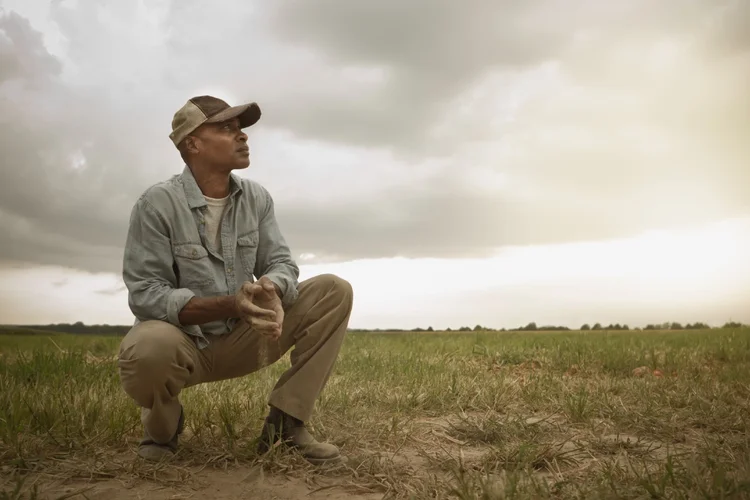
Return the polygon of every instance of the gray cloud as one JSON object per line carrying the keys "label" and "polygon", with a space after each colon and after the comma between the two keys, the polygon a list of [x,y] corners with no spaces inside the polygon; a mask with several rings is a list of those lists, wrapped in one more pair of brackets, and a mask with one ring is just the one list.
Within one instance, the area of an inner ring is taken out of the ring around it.
{"label": "gray cloud", "polygon": [[402,2],[388,1],[369,4],[333,1],[312,4],[300,1],[277,2],[271,16],[271,34],[280,44],[315,52],[323,62],[346,74],[347,70],[382,74],[378,84],[352,82],[349,89],[322,90],[313,100],[303,93],[285,96],[291,102],[270,119],[272,123],[289,127],[302,135],[316,137],[330,142],[389,147],[404,155],[418,149],[422,154],[433,144],[426,135],[427,129],[447,111],[449,101],[493,67],[525,68],[555,57],[570,38],[566,27],[549,22],[537,1],[521,4],[509,2],[463,4],[452,2]]}
{"label": "gray cloud", "polygon": [[59,74],[62,68],[59,62],[53,57],[49,55],[39,34],[32,29],[28,20],[12,11],[5,15],[0,9],[0,31],[4,36],[0,37],[0,75],[0,84],[12,78],[24,78],[35,82],[39,80],[46,80],[51,77]]}
{"label": "gray cloud", "polygon": [[118,271],[131,204],[145,186],[165,177],[165,168],[159,168],[168,149],[153,148],[157,138],[167,140],[163,125],[151,117],[164,104],[144,102],[138,107],[138,93],[124,94],[125,102],[107,94],[122,82],[114,82],[109,88],[70,85],[61,78],[61,63],[45,49],[40,32],[34,30],[28,21],[14,12],[0,16],[0,59],[18,61],[13,70],[4,72],[0,85],[0,148],[3,152],[2,173],[3,181],[0,185],[0,226],[9,237],[0,244],[0,255],[4,258],[67,266],[96,271]]}
{"label": "gray cloud", "polygon": [[[405,185],[356,202],[323,204],[277,196],[277,212],[295,253],[314,253],[325,259],[393,256],[478,256],[502,245],[558,242],[621,236],[653,227],[697,223],[750,211],[750,153],[749,40],[750,10],[744,1],[590,3],[574,11],[560,0],[462,5],[452,2],[309,3],[289,0],[259,7],[221,1],[208,11],[198,2],[156,2],[146,24],[138,12],[110,1],[110,20],[97,19],[97,2],[80,0],[75,8],[54,2],[49,12],[63,36],[66,59],[57,59],[45,48],[43,36],[22,15],[0,12],[0,175],[0,229],[9,237],[0,241],[0,259],[62,265],[94,271],[119,271],[130,206],[145,187],[182,169],[166,133],[172,113],[198,88],[222,88],[240,99],[258,99],[264,109],[263,130],[292,132],[291,140],[315,141],[323,147],[389,148],[408,168],[438,157],[433,179],[419,186]],[[510,179],[507,189],[479,189],[471,181],[482,167]],[[332,198],[348,188],[333,177],[325,188]],[[118,28],[120,44],[110,44],[112,27]],[[497,84],[503,89],[502,106],[497,105]],[[136,23],[146,34],[123,28]]]}
{"label": "gray cloud", "polygon": [[[384,76],[379,85],[351,83],[349,91],[320,89],[313,100],[303,91],[284,95],[285,104],[268,120],[307,136],[340,143],[390,147],[405,155],[416,149],[424,156],[438,146],[425,132],[450,109],[454,97],[490,72],[500,70],[512,75],[545,62],[562,61],[564,70],[577,71],[583,85],[633,85],[639,66],[627,63],[619,68],[630,78],[607,81],[607,71],[618,71],[613,51],[634,47],[647,53],[659,40],[688,36],[696,47],[706,47],[708,60],[728,51],[744,53],[748,48],[748,6],[743,0],[713,2],[709,0],[671,1],[656,3],[639,0],[617,4],[588,1],[571,10],[568,2],[536,0],[522,3],[497,1],[467,4],[425,1],[411,2],[384,1],[374,4],[329,0],[313,4],[299,0],[276,1],[270,16],[270,35],[281,44],[316,54],[322,63],[338,69],[343,75],[348,67],[381,68]],[[704,27],[707,18],[714,21]]]}

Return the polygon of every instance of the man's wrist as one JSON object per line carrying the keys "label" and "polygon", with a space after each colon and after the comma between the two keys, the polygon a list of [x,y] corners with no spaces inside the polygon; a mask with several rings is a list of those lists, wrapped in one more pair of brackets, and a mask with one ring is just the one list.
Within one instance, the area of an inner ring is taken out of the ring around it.
{"label": "man's wrist", "polygon": [[268,277],[268,276],[264,275],[261,279],[263,279],[268,281],[273,284],[276,295],[280,298],[278,299],[283,299],[283,292],[279,284],[277,283],[273,280]]}
{"label": "man's wrist", "polygon": [[230,295],[218,297],[217,298],[219,302],[219,307],[227,308],[230,312],[230,318],[237,318],[241,316],[237,298],[237,294],[233,295]]}

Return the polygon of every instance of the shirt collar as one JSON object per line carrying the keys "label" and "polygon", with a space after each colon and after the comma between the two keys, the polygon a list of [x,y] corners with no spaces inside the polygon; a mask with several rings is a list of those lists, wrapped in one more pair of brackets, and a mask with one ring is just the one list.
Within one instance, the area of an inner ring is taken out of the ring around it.
{"label": "shirt collar", "polygon": [[[186,196],[188,204],[191,209],[206,206],[207,204],[204,195],[200,189],[189,167],[186,164],[181,175],[181,180]],[[230,174],[230,197],[233,197],[237,194],[242,192],[241,182],[235,174]]]}

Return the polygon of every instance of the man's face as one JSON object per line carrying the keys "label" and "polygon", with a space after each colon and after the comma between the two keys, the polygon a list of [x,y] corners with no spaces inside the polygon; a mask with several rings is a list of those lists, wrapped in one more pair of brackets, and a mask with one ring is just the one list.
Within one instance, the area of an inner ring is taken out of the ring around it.
{"label": "man's face", "polygon": [[239,128],[239,119],[235,118],[224,122],[203,124],[194,134],[195,139],[193,152],[197,153],[196,157],[203,163],[224,170],[243,169],[249,167],[249,148],[247,142],[248,136]]}

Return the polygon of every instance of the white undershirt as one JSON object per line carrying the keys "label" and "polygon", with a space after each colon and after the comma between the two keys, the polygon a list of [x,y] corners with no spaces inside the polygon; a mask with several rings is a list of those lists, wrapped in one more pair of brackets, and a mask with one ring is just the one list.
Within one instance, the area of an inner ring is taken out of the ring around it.
{"label": "white undershirt", "polygon": [[206,236],[209,243],[216,252],[222,254],[221,235],[221,222],[224,211],[228,202],[229,196],[221,199],[210,198],[206,196],[207,210],[205,218],[206,226]]}

